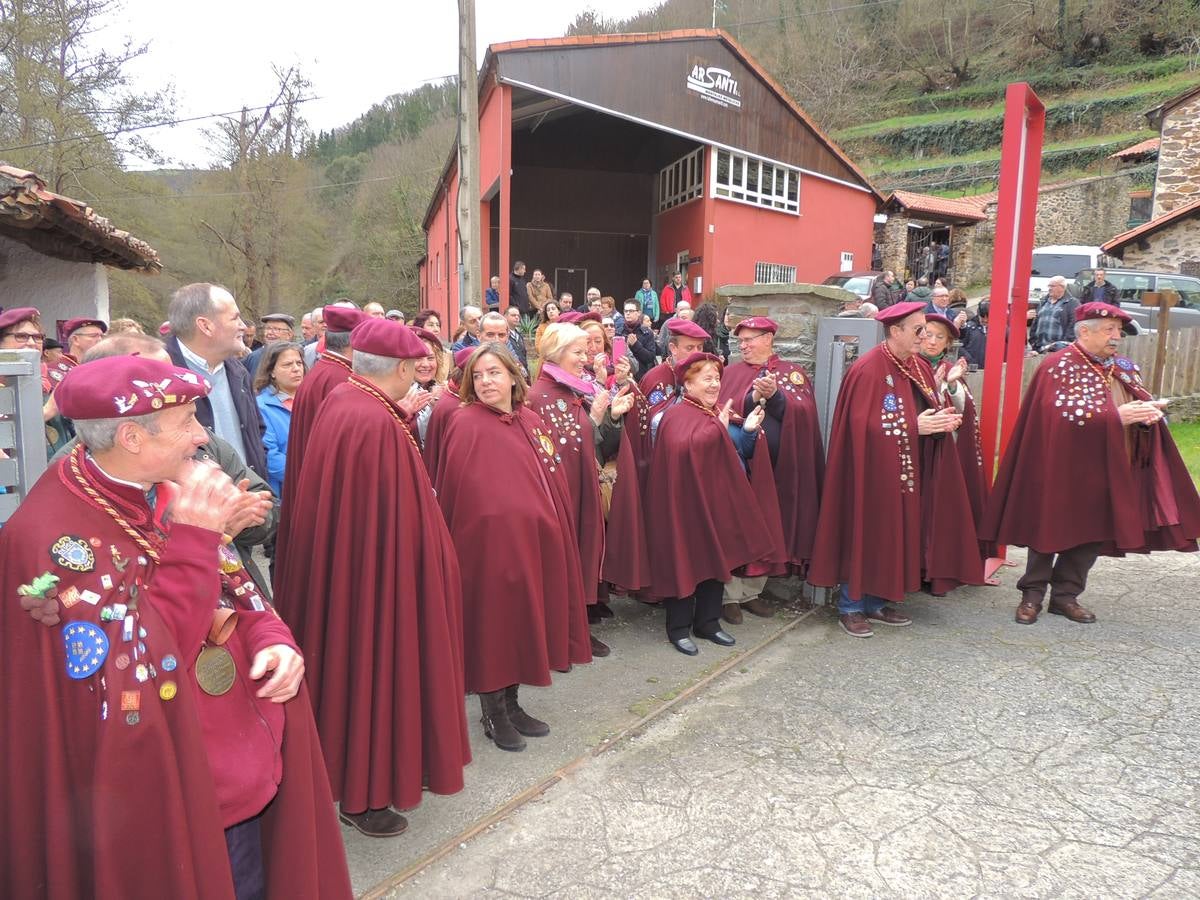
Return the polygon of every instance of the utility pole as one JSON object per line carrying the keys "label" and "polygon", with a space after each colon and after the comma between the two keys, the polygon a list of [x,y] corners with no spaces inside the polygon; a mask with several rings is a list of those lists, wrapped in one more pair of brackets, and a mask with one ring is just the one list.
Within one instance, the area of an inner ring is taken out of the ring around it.
{"label": "utility pole", "polygon": [[459,41],[458,202],[457,219],[460,254],[459,259],[459,307],[482,304],[483,294],[481,279],[480,235],[478,225],[480,213],[480,196],[478,150],[478,114],[477,71],[475,59],[475,0],[459,0]]}

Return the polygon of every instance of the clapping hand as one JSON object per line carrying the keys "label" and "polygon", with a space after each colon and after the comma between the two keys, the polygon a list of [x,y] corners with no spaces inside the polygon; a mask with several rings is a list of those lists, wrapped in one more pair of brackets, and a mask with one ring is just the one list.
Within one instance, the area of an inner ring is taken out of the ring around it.
{"label": "clapping hand", "polygon": [[190,460],[184,467],[176,484],[178,491],[170,506],[169,513],[171,521],[176,524],[193,526],[223,533],[230,519],[237,516],[241,503],[246,502],[243,495],[253,497],[233,483],[229,476],[213,463]]}
{"label": "clapping hand", "polygon": [[961,310],[954,319],[954,324],[956,328],[961,329],[967,320],[967,314],[965,310]]}
{"label": "clapping hand", "polygon": [[732,414],[732,399],[726,401],[718,413],[717,416],[723,427],[728,428]]}
{"label": "clapping hand", "polygon": [[606,390],[601,389],[594,395],[590,411],[590,416],[593,422],[598,426],[601,424],[605,412],[609,409],[610,403],[610,397]]}
{"label": "clapping hand", "polygon": [[223,533],[234,537],[246,528],[259,526],[265,522],[273,506],[273,494],[268,490],[253,492],[248,491],[249,479],[243,479],[235,485],[240,493],[224,525]]}
{"label": "clapping hand", "polygon": [[410,417],[416,417],[423,409],[431,404],[435,399],[433,394],[426,391],[420,390],[404,397],[397,401],[397,405]]}
{"label": "clapping hand", "polygon": [[758,430],[762,423],[765,417],[765,409],[760,405],[756,405],[753,411],[745,417],[742,427],[745,432],[754,432]]}
{"label": "clapping hand", "polygon": [[635,397],[629,390],[628,385],[625,385],[611,401],[609,409],[610,415],[614,420],[622,417],[633,408],[635,401]]}
{"label": "clapping hand", "polygon": [[601,353],[595,356],[593,360],[593,374],[598,384],[602,386],[606,384],[608,375],[607,370],[607,358],[605,354]]}
{"label": "clapping hand", "polygon": [[962,417],[952,409],[930,409],[921,413],[918,417],[918,433],[925,436],[954,431],[961,425]]}
{"label": "clapping hand", "polygon": [[961,380],[966,373],[968,368],[968,363],[965,358],[961,358],[947,371],[946,378],[947,383],[953,383]]}
{"label": "clapping hand", "polygon": [[768,375],[754,379],[753,384],[753,398],[755,402],[762,400],[770,400],[779,388],[773,374]]}
{"label": "clapping hand", "polygon": [[1156,423],[1164,417],[1160,407],[1163,401],[1146,401],[1136,400],[1124,404],[1118,407],[1118,411],[1122,425],[1148,425]]}

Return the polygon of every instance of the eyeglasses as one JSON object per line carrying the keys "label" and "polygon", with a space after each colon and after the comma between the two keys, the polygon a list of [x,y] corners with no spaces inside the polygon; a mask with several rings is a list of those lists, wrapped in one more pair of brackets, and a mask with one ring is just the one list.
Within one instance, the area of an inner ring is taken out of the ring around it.
{"label": "eyeglasses", "polygon": [[752,337],[746,338],[737,338],[737,344],[739,347],[748,345],[762,337],[766,336],[767,332],[762,332]]}
{"label": "eyeglasses", "polygon": [[9,332],[5,337],[10,337],[21,343],[39,343],[43,342],[46,334],[34,332]]}

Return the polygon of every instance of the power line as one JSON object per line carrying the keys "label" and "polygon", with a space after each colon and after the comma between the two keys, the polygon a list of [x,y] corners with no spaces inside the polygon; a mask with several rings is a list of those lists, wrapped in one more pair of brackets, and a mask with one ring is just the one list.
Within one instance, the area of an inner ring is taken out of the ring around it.
{"label": "power line", "polygon": [[[247,112],[252,112],[269,109],[276,103],[253,107],[242,107],[232,111],[188,117],[136,126],[69,137],[36,142],[24,145],[0,148],[0,153],[5,153],[104,137],[112,137],[131,132],[160,128],[240,114],[243,110]],[[293,101],[298,104],[321,99],[318,95]]]}

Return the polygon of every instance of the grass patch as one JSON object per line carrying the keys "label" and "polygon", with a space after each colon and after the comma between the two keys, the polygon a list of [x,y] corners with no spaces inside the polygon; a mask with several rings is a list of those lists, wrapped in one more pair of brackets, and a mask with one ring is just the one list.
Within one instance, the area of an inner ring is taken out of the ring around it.
{"label": "grass patch", "polygon": [[1184,423],[1170,423],[1169,428],[1183,459],[1196,483],[1200,486],[1200,422],[1188,422]]}
{"label": "grass patch", "polygon": [[[956,156],[943,156],[891,158],[875,163],[867,162],[866,169],[872,176],[891,173],[917,173],[925,170],[999,161],[1000,149],[988,149]],[[1045,144],[1043,148],[1044,154],[1113,144],[1119,149],[1158,135],[1150,130],[1139,130],[1116,135],[1099,134],[1071,140]]]}

